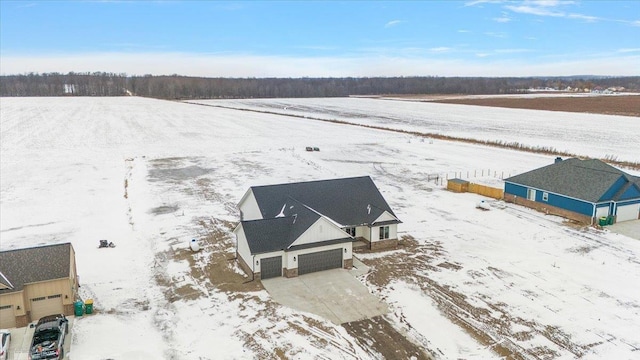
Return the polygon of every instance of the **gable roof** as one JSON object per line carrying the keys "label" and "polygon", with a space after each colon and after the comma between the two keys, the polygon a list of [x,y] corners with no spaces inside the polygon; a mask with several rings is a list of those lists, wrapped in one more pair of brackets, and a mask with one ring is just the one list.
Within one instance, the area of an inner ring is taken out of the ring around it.
{"label": "gable roof", "polygon": [[281,212],[275,217],[268,219],[261,219],[241,222],[251,253],[254,254],[282,250],[286,249],[305,231],[318,220],[321,216],[304,205],[288,197],[287,204],[284,205]]}
{"label": "gable roof", "polygon": [[71,243],[60,244],[4,251],[0,251],[0,273],[5,276],[0,276],[0,294],[3,294],[21,291],[26,284],[43,281],[65,278],[70,276],[71,254]]}
{"label": "gable roof", "polygon": [[369,176],[358,177],[326,180],[251,187],[263,219],[269,219],[277,216],[291,198],[298,202],[329,218],[342,226],[353,226],[373,223],[385,210],[396,217],[393,211],[389,206]]}
{"label": "gable roof", "polygon": [[[602,201],[617,200],[631,187],[635,187],[639,190],[640,178],[635,177],[601,161],[596,159],[581,160],[576,158],[572,158],[505,179],[505,182],[509,182],[539,189],[594,203]],[[620,185],[620,189],[615,188]]]}

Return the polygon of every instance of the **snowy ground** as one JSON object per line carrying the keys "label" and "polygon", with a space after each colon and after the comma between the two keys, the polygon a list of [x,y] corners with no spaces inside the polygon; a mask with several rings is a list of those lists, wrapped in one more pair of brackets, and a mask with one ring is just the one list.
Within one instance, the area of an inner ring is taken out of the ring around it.
{"label": "snowy ground", "polygon": [[[95,299],[96,314],[76,320],[70,359],[224,359],[277,357],[298,358],[378,358],[382,356],[365,333],[356,335],[323,319],[279,306],[258,285],[246,284],[233,260],[233,241],[229,229],[238,218],[234,206],[249,186],[370,174],[403,223],[400,230],[408,245],[392,252],[361,255],[373,271],[360,279],[391,306],[387,320],[414,342],[439,358],[485,359],[508,354],[524,358],[632,358],[640,356],[640,287],[640,242],[608,231],[567,227],[559,218],[546,216],[515,206],[497,206],[486,212],[474,208],[480,196],[445,192],[442,179],[459,175],[499,186],[501,178],[551,163],[553,157],[420,138],[389,132],[291,117],[140,98],[0,98],[1,250],[70,241],[76,250],[82,296]],[[638,118],[498,109],[363,99],[279,99],[269,100],[206,102],[218,105],[294,112],[310,117],[347,118],[394,127],[504,141],[547,139],[539,144],[592,156],[615,155],[624,160],[639,161],[640,147],[632,135],[640,133]],[[204,251],[194,255],[185,250],[190,238],[204,239]],[[99,238],[116,242],[116,249],[97,249]],[[321,152],[304,152],[305,146],[318,146]],[[432,174],[440,174],[440,182],[425,181]],[[218,272],[236,280],[219,282]],[[562,138],[569,129],[577,134],[573,139]],[[619,124],[602,129],[601,123]]]}
{"label": "snowy ground", "polygon": [[548,148],[579,155],[599,158],[614,157],[618,160],[629,161],[638,161],[640,147],[637,140],[638,128],[638,118],[623,116],[485,107],[481,106],[461,105],[364,98],[318,98],[316,99],[280,99],[204,100],[195,102],[204,104],[256,110],[282,114],[303,116],[397,129],[464,138],[507,143],[518,143],[534,148]]}

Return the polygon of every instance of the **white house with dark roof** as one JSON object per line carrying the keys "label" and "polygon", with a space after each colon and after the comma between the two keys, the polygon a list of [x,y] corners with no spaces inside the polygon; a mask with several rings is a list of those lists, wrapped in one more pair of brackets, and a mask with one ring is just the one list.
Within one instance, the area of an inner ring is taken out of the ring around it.
{"label": "white house with dark roof", "polygon": [[242,268],[249,274],[263,279],[280,276],[292,277],[312,272],[336,268],[352,268],[352,243],[357,240],[364,240],[372,250],[395,246],[397,242],[397,225],[401,223],[389,206],[369,176],[360,177],[251,187],[238,203],[241,221],[234,231],[237,241],[237,257]]}
{"label": "white house with dark roof", "polygon": [[636,220],[640,218],[640,178],[626,173],[597,159],[589,159],[583,160],[575,158],[564,160],[557,158],[553,164],[505,179],[504,196],[505,200],[586,223],[596,223],[599,218],[606,218],[614,222]]}

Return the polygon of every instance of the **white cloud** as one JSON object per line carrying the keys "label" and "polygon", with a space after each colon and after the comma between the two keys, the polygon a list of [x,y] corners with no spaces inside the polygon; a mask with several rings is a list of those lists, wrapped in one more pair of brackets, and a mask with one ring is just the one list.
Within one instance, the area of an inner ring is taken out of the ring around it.
{"label": "white cloud", "polygon": [[467,1],[464,6],[467,7],[485,4],[497,4],[507,2],[504,0],[476,0],[472,1]]}
{"label": "white cloud", "polygon": [[511,21],[512,20],[507,14],[503,12],[501,16],[499,17],[493,18],[494,21],[501,23],[506,23]]}
{"label": "white cloud", "polygon": [[577,19],[584,20],[590,22],[594,22],[602,19],[598,17],[585,15],[581,14],[576,14],[572,13],[567,16],[567,17],[573,19]]}
{"label": "white cloud", "polygon": [[387,22],[384,27],[387,28],[388,28],[399,25],[400,24],[404,22],[401,20],[393,20],[388,22]]}
{"label": "white cloud", "polygon": [[566,15],[561,12],[550,10],[544,7],[534,7],[526,5],[515,6],[513,5],[506,5],[505,8],[517,13],[521,13],[526,14],[542,16],[562,17]]}
{"label": "white cloud", "polygon": [[435,53],[443,53],[451,51],[452,49],[448,47],[436,47],[434,48],[430,48],[429,51]]}
{"label": "white cloud", "polygon": [[152,74],[156,75],[169,74],[178,74],[192,76],[221,77],[327,77],[400,76],[555,76],[582,74],[632,76],[640,73],[640,55],[631,52],[627,55],[584,56],[577,60],[568,61],[534,59],[500,60],[500,53],[477,52],[474,57],[467,59],[449,57],[445,58],[377,56],[303,58],[270,56],[227,55],[174,53],[146,53],[142,54],[114,53],[78,54],[74,55],[26,56],[2,55],[2,73],[6,75],[33,72],[87,72],[102,71],[135,75]]}
{"label": "white cloud", "polygon": [[470,33],[470,31],[468,30],[461,29],[456,32],[460,33]]}
{"label": "white cloud", "polygon": [[533,4],[537,6],[548,7],[554,7],[558,6],[563,5],[575,4],[575,1],[571,1],[553,0],[530,0],[528,2]]}
{"label": "white cloud", "polygon": [[506,38],[507,36],[507,34],[502,32],[485,32],[484,34],[491,37],[500,38]]}

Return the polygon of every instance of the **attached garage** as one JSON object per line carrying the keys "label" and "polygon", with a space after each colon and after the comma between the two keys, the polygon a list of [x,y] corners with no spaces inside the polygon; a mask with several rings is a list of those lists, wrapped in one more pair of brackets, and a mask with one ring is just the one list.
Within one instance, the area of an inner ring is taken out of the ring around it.
{"label": "attached garage", "polygon": [[277,257],[262,258],[260,268],[261,269],[260,276],[261,279],[265,279],[282,276],[282,256],[275,256]]}
{"label": "attached garage", "polygon": [[31,317],[32,321],[34,321],[48,315],[64,313],[64,308],[61,294],[56,294],[58,295],[53,295],[31,299]]}
{"label": "attached garage", "polygon": [[13,305],[5,305],[0,307],[0,328],[4,329],[16,327],[14,308]]}
{"label": "attached garage", "polygon": [[74,250],[70,243],[60,244],[5,251],[0,251],[0,272],[5,276],[0,276],[0,317],[3,327],[10,325],[17,327],[23,327],[47,315],[58,314],[73,315],[73,302],[78,299],[77,289],[78,285]]}
{"label": "attached garage", "polygon": [[617,213],[616,222],[628,221],[632,220],[636,220],[639,218],[640,210],[640,203],[636,204],[626,205],[619,205],[617,208]]}
{"label": "attached garage", "polygon": [[298,273],[299,275],[337,268],[342,268],[343,259],[342,258],[342,248],[323,251],[299,255]]}

